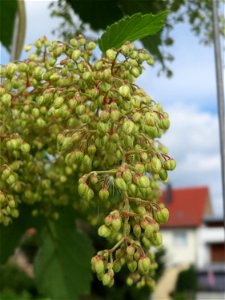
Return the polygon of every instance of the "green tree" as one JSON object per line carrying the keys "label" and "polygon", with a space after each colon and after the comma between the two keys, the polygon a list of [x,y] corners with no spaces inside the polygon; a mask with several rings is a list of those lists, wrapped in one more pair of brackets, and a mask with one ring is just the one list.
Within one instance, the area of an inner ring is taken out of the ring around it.
{"label": "green tree", "polygon": [[[159,138],[170,126],[168,114],[135,83],[135,79],[142,73],[145,63],[152,65],[153,59],[145,49],[136,49],[131,42],[149,35],[153,35],[161,29],[168,11],[156,15],[139,13],[123,19],[109,27],[97,41],[102,52],[99,58],[95,58],[96,43],[80,35],[68,42],[48,41],[46,37],[41,37],[33,45],[27,45],[24,50],[31,52],[25,60],[12,62],[0,68],[1,83],[0,90],[0,132],[1,144],[0,167],[0,229],[1,245],[0,249],[1,265],[6,262],[30,227],[37,233],[38,249],[34,262],[35,281],[40,294],[55,299],[59,298],[74,299],[89,293],[92,274],[90,266],[104,286],[113,287],[115,275],[124,267],[128,269],[127,286],[146,287],[153,289],[155,284],[154,278],[157,265],[154,249],[162,247],[162,237],[158,226],[168,220],[169,212],[159,200],[160,194],[159,181],[166,182],[169,172],[177,166],[175,160],[168,155],[168,149],[159,142]],[[92,257],[94,250],[87,232],[86,223],[98,226],[98,235],[109,240],[110,247],[99,251]]]}
{"label": "green tree", "polygon": [[[125,16],[133,15],[135,13],[139,12],[143,14],[148,13],[156,14],[164,10],[169,10],[170,14],[162,31],[150,37],[145,37],[141,39],[144,47],[151,53],[160,66],[160,70],[163,70],[169,77],[173,74],[167,63],[175,58],[169,52],[169,48],[174,42],[172,34],[174,29],[177,24],[187,21],[190,25],[191,29],[203,44],[210,44],[212,41],[212,15],[211,0],[172,0],[168,1],[160,0],[155,1],[147,0],[59,0],[51,3],[50,7],[51,15],[63,19],[58,28],[52,29],[57,35],[67,41],[73,36],[81,33],[86,35],[90,32],[85,25],[89,24],[92,31],[92,35],[96,36],[99,32],[99,30],[103,30],[108,26]],[[9,50],[12,42],[13,24],[14,17],[17,10],[17,0],[1,0],[1,8],[2,12],[1,23],[1,28],[5,28],[0,33],[0,39],[3,45]],[[221,11],[219,18],[221,35],[224,37],[225,32],[224,28],[225,22],[223,11],[224,0],[216,1]],[[20,13],[21,17],[21,24],[23,24],[25,17],[23,13]],[[79,17],[79,22],[74,16],[74,14]],[[21,40],[25,34],[22,34]],[[24,31],[20,30],[21,34]]]}

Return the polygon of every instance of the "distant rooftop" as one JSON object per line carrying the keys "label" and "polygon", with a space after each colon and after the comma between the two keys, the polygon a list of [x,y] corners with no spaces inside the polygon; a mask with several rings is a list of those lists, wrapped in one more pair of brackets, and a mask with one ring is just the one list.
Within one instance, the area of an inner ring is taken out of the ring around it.
{"label": "distant rooftop", "polygon": [[210,202],[209,191],[208,187],[199,187],[181,188],[177,188],[173,189],[170,185],[168,189],[164,191],[161,197],[161,200],[170,211],[170,216],[169,220],[166,224],[162,226],[162,228],[185,227],[197,227],[201,225],[206,214],[208,215],[212,213],[211,203]]}

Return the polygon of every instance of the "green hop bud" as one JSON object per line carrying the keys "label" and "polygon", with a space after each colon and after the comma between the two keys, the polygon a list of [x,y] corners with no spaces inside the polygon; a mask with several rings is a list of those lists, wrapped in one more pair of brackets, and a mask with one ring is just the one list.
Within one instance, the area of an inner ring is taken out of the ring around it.
{"label": "green hop bud", "polygon": [[135,67],[131,69],[131,72],[134,77],[138,77],[140,74],[140,72],[138,68]]}
{"label": "green hop bud", "polygon": [[145,228],[144,235],[147,236],[145,237],[149,239],[151,236],[153,231],[153,227],[149,224],[147,224]]}
{"label": "green hop bud", "polygon": [[122,176],[126,183],[128,184],[132,182],[132,174],[130,170],[128,169],[124,171]]}
{"label": "green hop bud", "polygon": [[126,249],[126,251],[129,256],[133,256],[135,252],[135,247],[131,245],[129,245]]}
{"label": "green hop bud", "polygon": [[100,133],[104,133],[104,134],[108,132],[109,130],[109,124],[108,123],[98,122],[97,126],[97,130],[98,129]]}
{"label": "green hop bud", "polygon": [[42,77],[43,72],[43,68],[41,67],[36,67],[33,72],[33,75],[36,79],[40,80]]}
{"label": "green hop bud", "polygon": [[111,277],[108,273],[107,273],[103,275],[102,279],[102,283],[104,286],[108,286],[110,283],[112,278]]}
{"label": "green hop bud", "polygon": [[97,61],[95,64],[95,69],[98,71],[102,69],[103,63],[102,61]]}
{"label": "green hop bud", "polygon": [[88,185],[84,183],[80,183],[78,186],[78,192],[80,196],[84,196],[82,195],[86,194],[87,190],[89,189]]}
{"label": "green hop bud", "polygon": [[92,77],[92,73],[88,71],[83,73],[83,78],[85,81],[89,81]]}
{"label": "green hop bud", "polygon": [[139,224],[135,224],[133,228],[133,232],[135,236],[135,237],[139,238],[141,235],[141,226]]}
{"label": "green hop bud", "polygon": [[10,175],[9,176],[6,181],[7,181],[8,184],[11,185],[15,183],[16,179],[14,175],[12,174]]}
{"label": "green hop bud", "polygon": [[90,167],[92,164],[92,159],[86,154],[83,158],[82,164],[83,162],[84,167],[89,168],[90,168]]}
{"label": "green hop bud", "polygon": [[9,107],[11,104],[11,100],[12,98],[10,94],[4,94],[2,97],[2,103],[7,107]]}
{"label": "green hop bud", "polygon": [[117,187],[118,188],[123,191],[126,191],[127,190],[127,186],[124,180],[122,179],[124,178],[116,178],[115,180],[115,184]]}
{"label": "green hop bud", "polygon": [[39,109],[37,108],[33,108],[31,112],[32,114],[35,118],[39,117],[40,113]]}
{"label": "green hop bud", "polygon": [[21,62],[18,66],[18,70],[21,72],[27,72],[28,71],[28,67],[27,64],[22,62],[22,64]]}
{"label": "green hop bud", "polygon": [[89,201],[94,198],[94,193],[92,189],[88,188],[84,194],[83,197],[85,199],[88,201]]}
{"label": "green hop bud", "polygon": [[145,121],[147,125],[154,126],[155,124],[155,119],[153,114],[149,112],[148,111],[145,115]]}
{"label": "green hop bud", "polygon": [[160,120],[160,122],[158,124],[161,129],[167,130],[170,126],[170,122],[168,118],[167,118]]}
{"label": "green hop bud", "polygon": [[151,237],[151,241],[155,246],[159,246],[158,247],[162,245],[162,237],[161,233],[157,232],[153,232]]}
{"label": "green hop bud", "polygon": [[169,212],[167,208],[165,207],[155,212],[154,217],[156,221],[160,224],[166,223],[168,221],[169,217]]}
{"label": "green hop bud", "polygon": [[138,163],[136,164],[135,165],[135,169],[137,172],[137,173],[141,174],[145,172],[145,166],[142,164]]}
{"label": "green hop bud", "polygon": [[20,148],[23,153],[29,153],[31,148],[29,144],[27,143],[23,143],[25,144],[22,144]]}
{"label": "green hop bud", "polygon": [[132,286],[134,282],[132,278],[128,277],[126,281],[126,283],[128,286]]}
{"label": "green hop bud", "polygon": [[176,165],[176,161],[173,159],[167,159],[169,160],[165,161],[164,166],[165,169],[171,171],[175,169]]}
{"label": "green hop bud", "polygon": [[79,42],[74,38],[73,37],[70,41],[70,43],[73,47],[77,48],[75,47],[79,47]]}
{"label": "green hop bud", "polygon": [[137,186],[134,184],[132,183],[128,185],[128,189],[129,195],[134,196],[136,196],[137,190]]}
{"label": "green hop bud", "polygon": [[70,137],[65,137],[62,142],[61,149],[63,151],[64,151],[70,148],[73,144],[73,139]]}
{"label": "green hop bud", "polygon": [[134,255],[134,259],[137,261],[139,261],[141,255],[139,251],[136,251]]}
{"label": "green hop bud", "polygon": [[102,188],[99,192],[99,198],[104,201],[106,201],[109,197],[109,192],[106,188]]}
{"label": "green hop bud", "polygon": [[132,273],[136,271],[137,267],[137,262],[135,261],[130,261],[132,262],[128,262],[127,265],[128,268],[131,273],[132,271]]}
{"label": "green hop bud", "polygon": [[117,122],[119,119],[121,115],[119,110],[112,110],[110,114],[110,117],[113,122]]}
{"label": "green hop bud", "polygon": [[45,119],[44,121],[42,118],[38,118],[36,122],[37,126],[41,128],[44,128],[46,125]]}
{"label": "green hop bud", "polygon": [[24,51],[27,52],[31,50],[32,46],[33,45],[25,45],[24,47]]}
{"label": "green hop bud", "polygon": [[114,272],[117,273],[121,270],[122,266],[120,262],[118,261],[114,261],[113,268]]}
{"label": "green hop bud", "polygon": [[141,273],[147,273],[150,269],[151,263],[149,258],[147,257],[141,257],[139,261],[138,262],[138,268]]}
{"label": "green hop bud", "polygon": [[54,101],[53,105],[56,109],[57,108],[61,107],[62,103],[63,105],[64,99],[63,97],[58,97],[54,99]]}
{"label": "green hop bud", "polygon": [[141,188],[145,188],[149,187],[150,184],[149,179],[147,176],[142,176],[138,177],[137,181],[137,185]]}
{"label": "green hop bud", "polygon": [[111,233],[111,230],[105,225],[101,225],[98,230],[98,235],[105,238],[109,237]]}
{"label": "green hop bud", "polygon": [[74,50],[72,54],[72,59],[75,61],[77,61],[81,55],[81,51],[79,50]]}
{"label": "green hop bud", "polygon": [[160,178],[161,180],[166,181],[168,177],[167,171],[165,169],[161,169],[159,173]]}
{"label": "green hop bud", "polygon": [[109,49],[106,51],[106,54],[107,58],[111,60],[115,60],[117,53],[115,50]]}
{"label": "green hop bud", "polygon": [[19,216],[19,211],[16,209],[11,209],[11,216],[14,218],[18,218]]}
{"label": "green hop bud", "polygon": [[5,69],[8,76],[11,77],[13,76],[17,69],[17,65],[13,63],[8,63],[10,64],[6,65],[6,69]]}
{"label": "green hop bud", "polygon": [[142,116],[142,114],[138,112],[136,112],[134,113],[132,118],[135,123],[139,122],[141,120]]}
{"label": "green hop bud", "polygon": [[84,105],[82,104],[81,104],[77,106],[76,109],[76,114],[78,115],[82,115],[85,111],[86,109]]}
{"label": "green hop bud", "polygon": [[52,57],[50,57],[48,61],[49,64],[52,68],[56,63],[56,59]]}
{"label": "green hop bud", "polygon": [[127,134],[131,134],[134,128],[134,123],[132,121],[128,120],[124,122],[122,128],[124,133]]}
{"label": "green hop bud", "polygon": [[97,274],[103,273],[104,271],[104,264],[102,260],[99,260],[95,262],[94,267]]}
{"label": "green hop bud", "polygon": [[155,173],[159,173],[159,172],[161,169],[162,165],[160,159],[158,159],[158,158],[154,156],[151,161],[152,172],[153,171]]}
{"label": "green hop bud", "polygon": [[57,73],[53,73],[50,77],[49,79],[52,81],[56,81],[60,79],[60,75]]}
{"label": "green hop bud", "polygon": [[4,180],[5,180],[10,176],[11,172],[12,171],[8,168],[7,168],[3,170],[1,178]]}
{"label": "green hop bud", "polygon": [[120,95],[125,98],[129,98],[130,96],[130,87],[126,85],[121,85],[123,86],[120,86],[119,90],[118,90]]}
{"label": "green hop bud", "polygon": [[94,50],[96,47],[96,43],[92,41],[88,43],[87,48],[89,50]]}
{"label": "green hop bud", "polygon": [[96,152],[96,150],[97,150],[95,145],[91,145],[87,147],[89,148],[87,150],[89,155],[93,156]]}
{"label": "green hop bud", "polygon": [[118,232],[121,228],[122,224],[121,218],[115,218],[117,219],[113,219],[111,224],[113,229]]}

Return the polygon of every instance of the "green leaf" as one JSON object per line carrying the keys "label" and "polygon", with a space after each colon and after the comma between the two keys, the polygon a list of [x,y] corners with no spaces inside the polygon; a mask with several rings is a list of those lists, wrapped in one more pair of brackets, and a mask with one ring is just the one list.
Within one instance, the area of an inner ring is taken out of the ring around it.
{"label": "green leaf", "polygon": [[147,36],[156,34],[163,26],[165,23],[165,19],[169,11],[165,11],[156,15],[148,14],[143,15],[140,13],[135,14],[131,16],[126,17],[115,23],[107,27],[105,31],[99,40],[99,45],[100,49],[104,52],[110,48],[118,48],[127,41],[133,42],[134,41],[143,38]]}
{"label": "green leaf", "polygon": [[44,295],[54,299],[71,299],[75,300],[78,299],[79,295],[84,294],[89,292],[90,284],[92,277],[91,266],[90,262],[93,251],[90,241],[85,235],[77,231],[76,231],[73,220],[68,220],[67,216],[62,216],[62,213],[59,221],[48,221],[48,225],[44,230],[42,234],[42,244],[36,257],[34,266],[35,278],[39,291],[44,294]]}
{"label": "green leaf", "polygon": [[38,225],[35,224],[36,220],[31,216],[31,211],[30,207],[23,206],[22,208],[21,206],[21,217],[20,215],[18,219],[13,220],[13,222],[9,225],[8,226],[0,225],[0,264],[4,264],[11,255],[13,255],[15,249],[18,245],[22,237],[26,230],[27,229],[31,227],[36,227],[41,225],[41,221],[39,219]]}
{"label": "green leaf", "polygon": [[0,7],[1,13],[0,22],[0,26],[1,30],[0,31],[0,40],[4,47],[5,46],[9,51],[12,41],[13,32],[14,26],[15,17],[17,10],[17,0],[1,0]]}

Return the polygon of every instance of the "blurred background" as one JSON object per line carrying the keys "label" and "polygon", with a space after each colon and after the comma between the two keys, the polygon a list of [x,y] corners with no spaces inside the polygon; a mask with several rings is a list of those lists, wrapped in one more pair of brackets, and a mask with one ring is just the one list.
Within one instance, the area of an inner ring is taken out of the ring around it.
{"label": "blurred background", "polygon": [[[217,100],[214,54],[212,35],[212,24],[211,1],[205,0],[185,1],[181,0],[159,1],[121,1],[81,1],[77,0],[51,1],[26,0],[23,8],[23,1],[1,0],[1,64],[6,64],[12,59],[25,57],[25,53],[19,51],[22,45],[32,43],[42,35],[46,36],[50,39],[62,39],[67,40],[77,34],[82,33],[92,39],[97,39],[105,27],[127,14],[132,14],[139,11],[143,13],[151,12],[156,13],[166,9],[171,9],[165,28],[155,37],[146,38],[142,41],[136,43],[138,47],[145,46],[155,58],[155,64],[152,68],[146,66],[146,70],[138,80],[138,84],[155,100],[161,103],[170,116],[171,128],[162,140],[169,148],[171,155],[177,162],[177,167],[170,177],[170,183],[163,188],[162,200],[170,210],[171,215],[169,223],[162,227],[165,250],[158,256],[162,267],[160,271],[158,284],[152,299],[166,300],[171,299],[194,299],[197,291],[198,299],[224,299],[225,275],[225,261],[221,161],[220,157]],[[148,293],[130,295],[122,292],[120,297],[115,293],[108,294],[104,291],[104,299],[148,299]],[[220,18],[221,41],[224,48],[224,1],[217,1]],[[5,286],[0,284],[0,291]]]}

